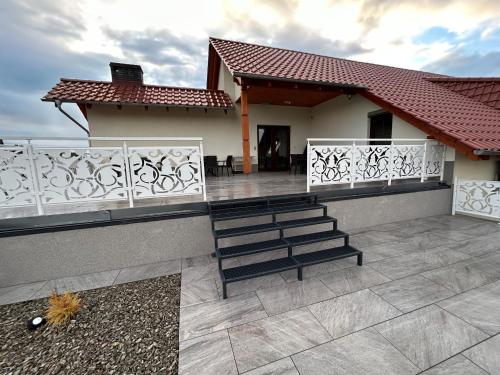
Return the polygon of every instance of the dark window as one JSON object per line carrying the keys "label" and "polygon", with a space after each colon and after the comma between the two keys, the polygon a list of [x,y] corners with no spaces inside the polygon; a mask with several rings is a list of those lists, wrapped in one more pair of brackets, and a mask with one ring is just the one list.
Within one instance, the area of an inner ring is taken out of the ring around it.
{"label": "dark window", "polygon": [[[388,139],[392,138],[392,113],[383,112],[369,115],[370,123],[370,132],[369,137],[375,139]],[[371,141],[370,144],[390,144],[390,142],[386,141]]]}

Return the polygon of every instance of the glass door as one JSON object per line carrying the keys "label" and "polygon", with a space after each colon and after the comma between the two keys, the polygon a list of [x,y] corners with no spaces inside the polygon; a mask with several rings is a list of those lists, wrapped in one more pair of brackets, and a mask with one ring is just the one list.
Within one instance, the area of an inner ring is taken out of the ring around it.
{"label": "glass door", "polygon": [[286,170],[289,168],[290,158],[290,126],[276,126],[258,125],[258,163],[259,171],[273,171]]}

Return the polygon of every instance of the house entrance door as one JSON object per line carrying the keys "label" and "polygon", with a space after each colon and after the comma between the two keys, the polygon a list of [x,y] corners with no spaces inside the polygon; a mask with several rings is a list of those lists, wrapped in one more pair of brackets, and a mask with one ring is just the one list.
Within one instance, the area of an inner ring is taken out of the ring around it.
{"label": "house entrance door", "polygon": [[290,163],[290,126],[276,126],[258,125],[257,129],[258,143],[258,165],[259,171],[271,171],[288,170]]}

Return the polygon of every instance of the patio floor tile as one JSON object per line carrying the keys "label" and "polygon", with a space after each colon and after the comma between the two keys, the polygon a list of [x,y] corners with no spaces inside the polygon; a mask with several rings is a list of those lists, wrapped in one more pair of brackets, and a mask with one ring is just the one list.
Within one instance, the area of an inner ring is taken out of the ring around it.
{"label": "patio floor tile", "polygon": [[376,285],[390,281],[390,279],[367,266],[356,266],[327,274],[320,277],[320,280],[333,292],[333,296],[339,296],[345,294],[350,293]]}
{"label": "patio floor tile", "polygon": [[[339,266],[340,260],[335,261],[327,262],[309,266],[303,268],[303,279],[315,278],[320,275],[325,274],[339,270]],[[280,274],[286,282],[293,282],[298,281],[298,277],[297,270],[288,270],[290,271],[281,272]],[[351,266],[355,265],[355,262],[353,265],[349,265]]]}
{"label": "patio floor tile", "polygon": [[493,335],[500,332],[500,280],[494,283],[475,289],[438,303],[439,306],[480,329],[488,334]]}
{"label": "patio floor tile", "polygon": [[199,375],[203,374],[212,375],[238,375],[231,347],[231,344],[226,330],[185,341],[179,343],[179,375]]}
{"label": "patio floor tile", "polygon": [[500,343],[500,335],[497,335],[467,350],[463,353],[466,357],[479,366],[491,374],[500,374],[500,357],[499,353]]}
{"label": "patio floor tile", "polygon": [[118,284],[136,281],[179,273],[181,272],[181,263],[180,259],[176,260],[166,261],[149,264],[125,268],[120,271],[114,283]]}
{"label": "patio floor tile", "polygon": [[[227,289],[228,297],[230,297],[238,295],[243,294],[261,289],[285,284],[284,279],[278,274],[273,274],[256,278],[244,280],[227,284]],[[219,293],[219,295],[222,296],[222,287],[220,277],[216,279],[217,286]]]}
{"label": "patio floor tile", "polygon": [[486,372],[466,358],[462,355],[458,355],[443,362],[438,365],[423,372],[422,375],[489,375]]}
{"label": "patio floor tile", "polygon": [[318,302],[334,297],[334,294],[320,281],[316,279],[306,279],[302,281],[298,281],[275,287],[258,290],[257,294],[268,314],[273,315],[281,313]]}
{"label": "patio floor tile", "polygon": [[228,329],[238,369],[241,372],[248,371],[304,350],[331,340],[329,335],[306,308],[303,308]]}
{"label": "patio floor tile", "polygon": [[450,289],[458,293],[493,282],[500,280],[500,253],[493,253],[483,257],[475,258],[439,269],[423,273],[422,275],[429,279]]}
{"label": "patio floor tile", "polygon": [[454,244],[447,245],[448,248],[454,250],[473,256],[481,256],[493,252],[500,251],[500,233],[493,233],[481,237],[458,242]]}
{"label": "patio floor tile", "polygon": [[410,253],[418,250],[417,246],[409,243],[405,243],[399,240],[398,241],[380,244],[373,245],[369,246],[359,247],[359,249],[363,251],[363,262],[372,262],[380,260]]}
{"label": "patio floor tile", "polygon": [[373,268],[391,279],[397,279],[451,264],[470,258],[470,256],[456,251],[446,250],[437,251],[430,249],[432,250],[422,251],[411,254],[370,263],[370,267]]}
{"label": "patio floor tile", "polygon": [[208,279],[181,285],[181,299],[180,306],[183,307],[194,305],[219,299],[219,296],[215,280],[213,279]]}
{"label": "patio floor tile", "polygon": [[318,320],[335,339],[395,317],[402,313],[383,300],[370,290],[366,289],[312,305],[308,307]]}
{"label": "patio floor tile", "polygon": [[374,327],[408,358],[422,370],[426,369],[438,363],[487,338],[487,335],[435,305],[432,305],[380,324]]}
{"label": "patio floor tile", "polygon": [[406,358],[379,334],[370,330],[365,330],[316,347],[297,354],[292,356],[293,361],[301,374],[328,375],[362,375],[366,374],[395,375],[416,374],[420,370]]}
{"label": "patio floor tile", "polygon": [[427,279],[419,275],[416,275],[390,282],[380,285],[371,287],[370,289],[403,312],[408,312],[446,298],[453,296],[455,293],[446,288]]}
{"label": "patio floor tile", "polygon": [[41,298],[49,296],[54,289],[61,293],[68,291],[75,292],[93,289],[100,288],[112,285],[117,276],[120,271],[118,270],[111,271],[107,271],[72,277],[62,278],[46,282],[45,285],[31,298]]}
{"label": "patio floor tile", "polygon": [[245,373],[244,375],[299,375],[299,374],[294,364],[288,356],[287,358],[282,359],[264,366],[260,367],[256,369]]}
{"label": "patio floor tile", "polygon": [[401,237],[391,232],[380,231],[375,229],[371,229],[352,236],[350,236],[350,244],[355,247],[365,247],[385,242],[393,242],[401,239]]}
{"label": "patio floor tile", "polygon": [[46,284],[46,280],[41,282],[38,282],[27,284],[18,285],[0,288],[0,305],[15,303],[31,299],[35,294],[38,291]]}
{"label": "patio floor tile", "polygon": [[214,263],[218,263],[216,258],[211,256],[212,255],[201,255],[203,256],[199,256],[187,258],[183,258],[181,264],[183,270],[186,268],[198,266],[202,266]]}
{"label": "patio floor tile", "polygon": [[240,324],[267,317],[266,313],[255,293],[254,292],[242,295],[223,300],[208,302],[192,306],[180,308],[179,341],[196,337],[227,328]]}

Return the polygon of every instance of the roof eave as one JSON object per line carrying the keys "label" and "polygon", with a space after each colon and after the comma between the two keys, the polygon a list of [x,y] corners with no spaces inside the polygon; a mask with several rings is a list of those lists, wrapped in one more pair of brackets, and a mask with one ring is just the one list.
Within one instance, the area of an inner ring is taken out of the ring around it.
{"label": "roof eave", "polygon": [[367,89],[367,86],[353,84],[337,83],[322,81],[304,80],[287,78],[285,77],[276,77],[274,76],[257,74],[241,72],[234,72],[233,75],[235,77],[257,79],[264,79],[272,81],[282,81],[294,83],[307,84],[314,84],[342,88],[346,88]]}
{"label": "roof eave", "polygon": [[57,99],[64,103],[86,104],[103,105],[108,105],[131,106],[138,106],[157,107],[166,108],[164,107],[173,108],[189,108],[212,109],[217,109],[230,110],[234,109],[234,105],[228,106],[215,106],[193,105],[167,104],[149,103],[142,103],[120,102],[111,102],[93,101],[73,100],[69,100],[50,98],[45,98],[45,97],[40,100],[44,102],[55,102]]}
{"label": "roof eave", "polygon": [[500,150],[492,150],[482,149],[478,149],[473,151],[474,154],[480,156],[500,156]]}

